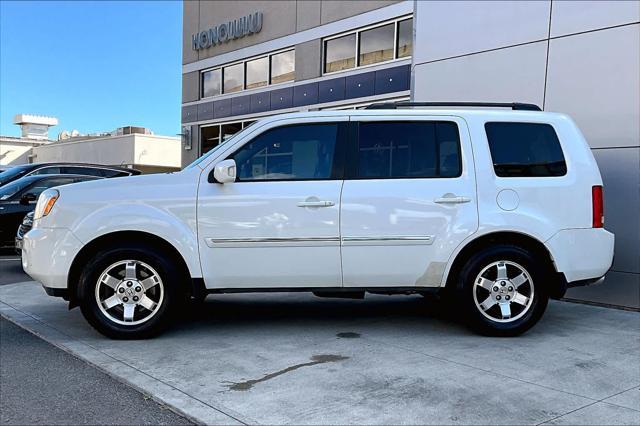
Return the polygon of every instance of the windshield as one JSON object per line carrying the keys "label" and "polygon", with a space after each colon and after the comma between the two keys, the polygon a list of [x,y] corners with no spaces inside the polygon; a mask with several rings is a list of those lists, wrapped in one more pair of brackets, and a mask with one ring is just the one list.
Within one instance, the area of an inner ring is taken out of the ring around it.
{"label": "windshield", "polygon": [[204,160],[219,150],[220,150],[220,147],[224,146],[237,137],[244,134],[249,129],[259,121],[254,121],[245,127],[237,133],[228,138],[205,154],[200,157],[186,167],[185,169],[189,169],[194,167],[201,163]]}
{"label": "windshield", "polygon": [[0,186],[1,186],[16,179],[25,174],[29,171],[30,165],[24,165],[22,166],[17,166],[0,173]]}
{"label": "windshield", "polygon": [[33,183],[38,177],[34,176],[35,177],[29,176],[24,178],[16,180],[5,185],[0,188],[0,201],[9,199]]}

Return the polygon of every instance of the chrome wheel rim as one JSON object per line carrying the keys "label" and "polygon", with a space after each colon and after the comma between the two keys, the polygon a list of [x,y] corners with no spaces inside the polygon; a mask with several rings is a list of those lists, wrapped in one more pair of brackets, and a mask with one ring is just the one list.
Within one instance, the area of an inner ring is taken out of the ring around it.
{"label": "chrome wheel rim", "polygon": [[112,264],[101,273],[95,288],[95,296],[98,307],[105,317],[116,324],[132,326],[141,324],[150,320],[158,311],[163,302],[164,294],[164,286],[159,274],[149,265],[143,262],[135,260],[124,260]]}
{"label": "chrome wheel rim", "polygon": [[476,307],[484,316],[493,321],[503,323],[513,322],[525,315],[531,308],[534,296],[534,284],[528,271],[524,267],[514,262],[501,260],[492,263],[485,267],[477,276],[474,282],[473,294]]}

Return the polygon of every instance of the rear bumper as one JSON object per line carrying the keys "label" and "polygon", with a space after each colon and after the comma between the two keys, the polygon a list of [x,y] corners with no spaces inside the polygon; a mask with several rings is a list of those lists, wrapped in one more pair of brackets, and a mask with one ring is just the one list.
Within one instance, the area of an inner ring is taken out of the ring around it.
{"label": "rear bumper", "polygon": [[553,258],[557,271],[564,274],[569,287],[579,286],[594,283],[603,277],[611,267],[613,260],[615,238],[613,234],[601,228],[587,228],[585,229],[568,229],[560,231],[551,238],[545,242]]}
{"label": "rear bumper", "polygon": [[72,262],[82,246],[81,242],[76,238],[70,230],[63,228],[36,228],[26,233],[23,239],[22,256],[22,263],[24,271],[35,280],[41,283],[49,293],[49,289],[67,289],[67,283],[68,273]]}

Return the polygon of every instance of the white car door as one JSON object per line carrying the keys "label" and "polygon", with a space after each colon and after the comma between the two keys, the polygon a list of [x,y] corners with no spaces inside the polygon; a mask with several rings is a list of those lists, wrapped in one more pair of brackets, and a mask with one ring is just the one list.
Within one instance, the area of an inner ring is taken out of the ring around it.
{"label": "white car door", "polygon": [[315,117],[296,121],[280,120],[264,129],[241,147],[217,160],[232,159],[236,161],[237,177],[235,182],[223,184],[212,182],[208,177],[213,165],[203,173],[199,186],[197,211],[199,248],[204,279],[207,288],[248,288],[341,287],[340,241],[339,236],[339,205],[345,159],[344,140],[347,131],[348,117]]}
{"label": "white car door", "polygon": [[341,218],[343,283],[344,287],[390,287],[439,286],[448,260],[455,248],[478,228],[478,219],[474,165],[468,129],[464,119],[449,116],[419,117],[414,116],[355,116],[351,118],[358,126],[357,135],[348,149],[347,166],[341,201]]}

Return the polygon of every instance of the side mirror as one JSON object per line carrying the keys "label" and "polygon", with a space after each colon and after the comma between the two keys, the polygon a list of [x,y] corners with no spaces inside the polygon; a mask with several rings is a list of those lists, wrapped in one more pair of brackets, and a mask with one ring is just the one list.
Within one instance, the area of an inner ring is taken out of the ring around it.
{"label": "side mirror", "polygon": [[235,182],[236,178],[236,162],[232,159],[228,159],[220,162],[215,166],[214,171],[214,177],[216,181],[223,184],[228,183]]}
{"label": "side mirror", "polygon": [[22,197],[20,199],[20,204],[23,205],[28,205],[32,202],[36,201],[37,200],[37,196],[35,194],[31,193],[29,193],[22,195]]}

